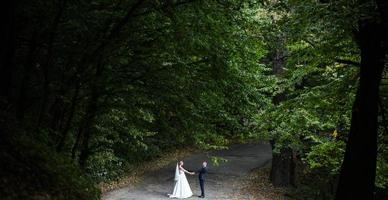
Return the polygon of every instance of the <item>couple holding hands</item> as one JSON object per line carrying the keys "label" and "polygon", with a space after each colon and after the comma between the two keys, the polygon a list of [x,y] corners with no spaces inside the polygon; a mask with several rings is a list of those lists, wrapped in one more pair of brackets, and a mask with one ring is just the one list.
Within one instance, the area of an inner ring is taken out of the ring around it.
{"label": "couple holding hands", "polygon": [[[174,189],[172,194],[168,194],[170,198],[187,198],[192,196],[193,194],[189,184],[185,175],[185,173],[192,175],[195,175],[195,172],[190,172],[183,168],[184,163],[185,162],[181,161],[177,163],[174,181],[175,179],[175,184]],[[207,163],[205,160],[202,164],[202,168],[196,171],[198,174],[199,182],[201,191],[201,195],[197,197],[203,198],[205,197],[204,188],[205,176],[207,173]]]}

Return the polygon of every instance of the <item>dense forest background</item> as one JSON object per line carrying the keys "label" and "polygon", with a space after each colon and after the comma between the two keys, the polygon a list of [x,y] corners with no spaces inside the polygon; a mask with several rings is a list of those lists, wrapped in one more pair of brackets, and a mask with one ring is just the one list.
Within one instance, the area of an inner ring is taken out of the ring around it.
{"label": "dense forest background", "polygon": [[270,179],[275,186],[293,186],[300,199],[334,199],[338,187],[337,199],[350,199],[357,197],[384,199],[388,194],[388,71],[384,69],[387,59],[387,3],[379,0],[296,1],[168,0],[19,0],[2,2],[1,10],[0,105],[1,150],[0,155],[1,165],[0,196],[6,199],[98,199],[101,194],[96,184],[119,178],[142,162],[159,157],[162,153],[189,145],[204,149],[220,149],[235,141],[269,140],[273,148],[273,159]]}

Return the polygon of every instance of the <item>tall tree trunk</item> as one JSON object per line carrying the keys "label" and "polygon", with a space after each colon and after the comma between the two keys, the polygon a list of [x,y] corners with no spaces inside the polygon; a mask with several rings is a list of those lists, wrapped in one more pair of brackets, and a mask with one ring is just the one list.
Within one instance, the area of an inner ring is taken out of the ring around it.
{"label": "tall tree trunk", "polygon": [[91,131],[94,120],[97,113],[97,103],[99,100],[101,95],[99,85],[101,81],[101,76],[103,72],[102,54],[105,48],[109,45],[112,40],[119,35],[126,24],[130,22],[136,11],[145,1],[143,0],[137,0],[128,10],[125,16],[117,23],[112,27],[111,31],[107,35],[103,37],[102,41],[94,50],[90,55],[84,57],[81,61],[81,63],[86,63],[86,66],[96,66],[96,72],[94,77],[94,81],[91,87],[91,97],[88,104],[83,122],[78,133],[76,142],[73,147],[72,152],[72,158],[75,158],[77,149],[80,142],[81,142],[81,147],[79,159],[79,163],[81,168],[85,167],[86,162],[89,155],[89,142],[91,135]]}
{"label": "tall tree trunk", "polygon": [[[270,175],[270,179],[273,185],[278,186],[284,186],[295,185],[295,171],[296,165],[292,148],[282,148],[279,153],[272,151],[272,162]],[[277,46],[273,54],[272,62],[273,66],[272,68],[275,75],[279,75],[283,73],[283,68],[286,60],[287,53],[285,47],[285,41],[284,36],[280,35],[278,39]],[[278,104],[285,99],[285,94],[277,94],[272,100],[275,105]],[[271,140],[270,143],[273,151],[276,144],[275,140]]]}
{"label": "tall tree trunk", "polygon": [[21,84],[19,91],[19,95],[17,101],[17,107],[16,114],[18,119],[21,120],[23,119],[25,113],[27,98],[26,100],[28,87],[30,82],[31,74],[35,64],[35,53],[37,46],[37,30],[34,30],[32,34],[31,41],[31,42],[27,56],[26,63],[25,61],[24,67]]}
{"label": "tall tree trunk", "polygon": [[0,49],[0,98],[3,98],[8,101],[11,95],[12,87],[12,80],[14,69],[13,59],[15,50],[15,1],[11,0],[12,1],[2,1],[0,8],[1,8],[0,15],[1,24],[0,35],[0,39],[2,46]]}
{"label": "tall tree trunk", "polygon": [[280,153],[273,153],[272,164],[270,175],[270,179],[273,185],[276,186],[284,186],[295,185],[295,165],[293,157],[293,153],[292,149],[288,148],[284,149],[282,149]]}
{"label": "tall tree trunk", "polygon": [[81,168],[84,168],[87,160],[89,156],[89,144],[91,136],[91,132],[93,128],[93,126],[97,111],[97,103],[99,99],[100,95],[97,88],[93,89],[92,94],[87,111],[84,123],[82,128],[81,131],[83,134],[80,152],[79,160],[79,164]]}
{"label": "tall tree trunk", "polygon": [[67,0],[59,0],[57,13],[54,18],[53,22],[51,26],[49,35],[47,43],[47,54],[45,64],[44,63],[42,67],[43,69],[43,90],[42,101],[40,107],[39,115],[38,117],[37,128],[39,128],[43,119],[45,112],[49,95],[50,93],[49,82],[50,84],[49,77],[49,70],[50,66],[52,63],[52,58],[54,42],[59,24],[60,20],[61,19],[65,9],[66,1]]}
{"label": "tall tree trunk", "polygon": [[351,126],[344,159],[341,170],[338,188],[335,199],[340,200],[365,199],[365,200],[374,199],[375,180],[376,170],[377,144],[377,133],[378,121],[377,122],[378,111],[379,87],[384,66],[385,51],[383,45],[382,38],[384,37],[380,26],[374,22],[368,21],[360,22],[358,39],[361,52],[361,64],[359,85],[355,101],[353,106]]}
{"label": "tall tree trunk", "polygon": [[72,151],[72,156],[74,160],[76,152],[80,144],[80,153],[78,162],[81,168],[84,168],[89,154],[89,144],[91,136],[91,132],[93,128],[94,121],[97,113],[98,106],[98,102],[101,96],[101,87],[103,67],[102,61],[99,61],[97,65],[96,72],[94,76],[94,80],[91,84],[91,91],[90,98],[87,105],[86,110],[85,116],[84,116],[78,132],[77,139]]}
{"label": "tall tree trunk", "polygon": [[75,160],[76,159],[76,155],[78,150],[79,144],[81,140],[82,136],[81,127],[79,127],[76,138],[71,151],[71,156],[72,160]]}
{"label": "tall tree trunk", "polygon": [[71,126],[72,121],[74,116],[75,110],[77,103],[78,96],[79,96],[80,85],[77,80],[76,83],[76,87],[75,91],[71,100],[71,105],[69,111],[68,118],[65,124],[65,126],[61,133],[61,135],[57,147],[56,146],[57,152],[60,152],[64,146],[67,136]]}

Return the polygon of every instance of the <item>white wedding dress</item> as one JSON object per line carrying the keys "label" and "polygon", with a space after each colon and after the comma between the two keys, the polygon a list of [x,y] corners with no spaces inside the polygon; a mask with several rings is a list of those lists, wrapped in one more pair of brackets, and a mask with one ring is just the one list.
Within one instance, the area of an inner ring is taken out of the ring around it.
{"label": "white wedding dress", "polygon": [[168,196],[171,198],[187,198],[192,196],[193,194],[184,172],[183,170],[179,169],[178,165],[177,164],[175,175],[175,184],[173,192],[171,195]]}

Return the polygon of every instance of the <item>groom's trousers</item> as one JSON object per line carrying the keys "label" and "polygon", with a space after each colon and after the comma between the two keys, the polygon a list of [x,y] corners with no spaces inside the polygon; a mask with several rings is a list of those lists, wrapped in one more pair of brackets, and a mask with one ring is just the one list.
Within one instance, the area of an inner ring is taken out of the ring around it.
{"label": "groom's trousers", "polygon": [[203,196],[205,196],[204,189],[204,180],[199,179],[200,186],[201,192],[201,196],[205,197]]}

